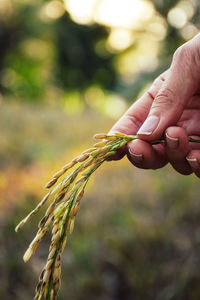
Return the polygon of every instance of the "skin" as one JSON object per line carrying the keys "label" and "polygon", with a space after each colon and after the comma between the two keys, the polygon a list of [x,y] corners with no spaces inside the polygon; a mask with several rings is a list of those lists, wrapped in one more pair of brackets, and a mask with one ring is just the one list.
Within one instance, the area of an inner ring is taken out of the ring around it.
{"label": "skin", "polygon": [[[155,169],[160,168],[170,163],[177,172],[186,175],[193,173],[200,178],[200,144],[188,142],[188,136],[192,136],[200,139],[200,33],[194,38],[177,49],[174,54],[170,68],[156,79],[151,87],[141,98],[136,101],[111,129],[110,134],[117,131],[129,134],[138,134],[139,140],[130,142],[126,148],[124,148],[111,159],[115,160],[121,159],[126,153],[131,163],[139,168],[148,169]],[[161,145],[156,145],[152,146],[149,142],[160,138],[165,136],[165,143]],[[152,117],[149,121],[145,129],[144,124],[148,117]]]}

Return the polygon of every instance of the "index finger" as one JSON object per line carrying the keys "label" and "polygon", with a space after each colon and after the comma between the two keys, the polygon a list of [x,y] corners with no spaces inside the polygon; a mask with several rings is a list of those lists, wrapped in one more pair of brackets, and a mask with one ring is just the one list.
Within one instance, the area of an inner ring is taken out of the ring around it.
{"label": "index finger", "polygon": [[[109,132],[109,134],[113,134],[117,132],[121,132],[130,135],[132,135],[136,134],[138,130],[146,118],[149,112],[153,100],[151,96],[147,91],[143,96],[134,103],[131,106],[121,118],[114,125]],[[126,153],[127,152],[127,148],[126,146],[120,149],[119,149],[117,153],[108,159],[109,160],[118,160],[122,158]]]}
{"label": "index finger", "polygon": [[149,113],[153,101],[160,89],[163,83],[168,72],[168,70],[164,71],[160,76],[155,79],[152,85],[146,93],[135,102],[131,105],[131,106],[126,112],[114,125],[109,132],[110,133],[121,132],[127,134],[136,134],[138,130],[141,126],[145,120]]}
{"label": "index finger", "polygon": [[[163,73],[157,78],[154,81],[152,85],[148,91],[144,93],[142,97],[140,97],[137,101],[133,103],[123,116],[116,122],[109,132],[109,134],[112,134],[117,132],[121,132],[130,135],[135,135],[145,120],[149,113],[153,101],[155,97],[162,85],[168,70]],[[126,153],[127,151],[127,147],[124,147],[118,151],[115,155],[109,158],[109,160],[118,160],[122,158]]]}
{"label": "index finger", "polygon": [[153,100],[149,93],[145,91],[145,93],[142,97],[132,104],[128,110],[125,113],[114,125],[109,132],[110,133],[121,132],[127,134],[136,134],[138,130],[146,118],[149,112]]}

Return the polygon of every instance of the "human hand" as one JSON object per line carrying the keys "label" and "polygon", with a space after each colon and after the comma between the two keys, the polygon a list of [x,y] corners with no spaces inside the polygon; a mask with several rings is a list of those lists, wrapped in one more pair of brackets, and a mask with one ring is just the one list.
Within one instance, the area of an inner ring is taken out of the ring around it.
{"label": "human hand", "polygon": [[[111,132],[116,131],[120,131],[129,134],[138,134],[140,139],[129,143],[127,148],[118,153],[113,159],[119,159],[126,154],[131,162],[139,168],[152,169],[162,168],[168,161],[179,173],[187,175],[193,172],[200,177],[200,144],[192,143],[188,143],[188,135],[197,137],[200,136],[200,43],[200,35],[198,35],[190,41],[179,48],[175,53],[170,68],[156,79],[151,87],[140,99],[135,102],[116,124],[112,127]],[[159,145],[150,145],[148,142],[158,139],[165,135],[166,143]]]}

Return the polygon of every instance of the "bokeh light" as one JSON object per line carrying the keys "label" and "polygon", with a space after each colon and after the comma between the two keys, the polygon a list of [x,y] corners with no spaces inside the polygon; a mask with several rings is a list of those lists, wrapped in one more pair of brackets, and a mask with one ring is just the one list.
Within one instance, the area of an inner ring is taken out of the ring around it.
{"label": "bokeh light", "polygon": [[152,4],[149,2],[141,0],[117,0],[119,1],[111,0],[101,0],[99,5],[97,9],[97,13],[95,17],[95,20],[103,24],[111,27],[134,28],[138,28],[141,22],[148,21],[152,17],[154,10]]}
{"label": "bokeh light", "polygon": [[43,5],[40,11],[40,18],[44,21],[48,21],[55,20],[59,18],[64,14],[65,10],[64,5],[61,1],[55,0],[48,2]]}
{"label": "bokeh light", "polygon": [[69,12],[73,20],[81,24],[90,24],[94,21],[111,27],[132,28],[134,27],[138,28],[140,22],[149,20],[152,16],[154,11],[153,6],[150,2],[142,0],[116,0],[99,0],[101,1],[93,0],[84,0],[86,1],[78,0],[65,0],[65,4],[66,8]]}
{"label": "bokeh light", "polygon": [[190,23],[189,23],[183,27],[181,31],[181,34],[186,41],[187,41],[191,39],[196,35],[199,33],[199,29],[197,27]]}
{"label": "bokeh light", "polygon": [[107,43],[108,50],[113,51],[122,51],[132,45],[133,41],[133,32],[132,34],[131,30],[118,28],[116,29],[112,29],[110,33],[108,38]]}
{"label": "bokeh light", "polygon": [[79,0],[64,0],[66,8],[69,12],[72,19],[76,22],[80,24],[90,24],[93,22],[94,14],[95,9],[98,2],[97,0],[87,0],[83,1]]}
{"label": "bokeh light", "polygon": [[171,25],[177,28],[181,28],[186,24],[187,20],[187,16],[185,12],[182,8],[176,7],[172,9],[171,9],[168,14],[168,20]]}

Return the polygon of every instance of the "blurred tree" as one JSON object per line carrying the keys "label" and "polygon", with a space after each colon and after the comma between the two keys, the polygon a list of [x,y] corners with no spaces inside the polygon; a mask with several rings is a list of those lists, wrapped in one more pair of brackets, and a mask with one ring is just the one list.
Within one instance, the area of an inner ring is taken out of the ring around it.
{"label": "blurred tree", "polygon": [[[147,1],[153,8],[153,14],[147,23],[138,24],[138,29],[134,27],[124,30],[133,37],[133,41],[124,49],[115,51],[108,46],[108,41],[112,33],[112,28],[116,29],[116,25],[107,25],[95,19],[92,23],[84,24],[79,24],[72,20],[71,15],[64,6],[62,1],[57,0],[49,1],[39,0],[33,3],[28,1],[16,1],[4,0],[0,6],[0,91],[5,94],[12,94],[16,99],[34,100],[47,100],[49,89],[57,87],[64,91],[85,91],[89,86],[96,85],[105,90],[116,91],[130,101],[134,98],[160,73],[169,67],[171,58],[176,48],[197,32],[199,25],[200,5],[199,1],[193,0],[186,1],[182,0],[171,1],[157,0]],[[152,54],[147,55],[148,49],[143,53],[142,62],[136,57],[141,51],[141,45],[146,39],[148,43],[153,41],[153,45],[149,45],[149,50],[157,48],[153,58]],[[121,74],[120,68],[123,68],[123,64],[133,65],[131,73]],[[43,58],[39,55],[43,50],[45,43],[52,51],[47,50]],[[175,7],[176,12],[170,22],[169,15]],[[33,39],[39,40],[34,47],[30,46]],[[151,58],[158,59],[151,68]],[[100,5],[104,1],[100,1],[95,5]],[[43,46],[39,45],[39,41],[43,41]],[[153,33],[149,28],[153,25]],[[113,14],[116,12],[113,6]],[[29,44],[29,48],[27,52],[27,44]],[[140,63],[145,64],[142,68]],[[145,20],[145,16],[140,17]]]}
{"label": "blurred tree", "polygon": [[98,47],[98,43],[106,40],[108,36],[108,32],[105,27],[96,24],[91,26],[86,26],[77,24],[72,21],[66,12],[65,15],[56,23],[55,35],[57,54],[58,78],[60,78],[62,83],[63,88],[78,90],[82,90],[93,84],[99,85],[103,88],[112,89],[116,80],[117,75],[112,63],[113,54],[108,52],[103,44],[99,46],[100,50]]}

